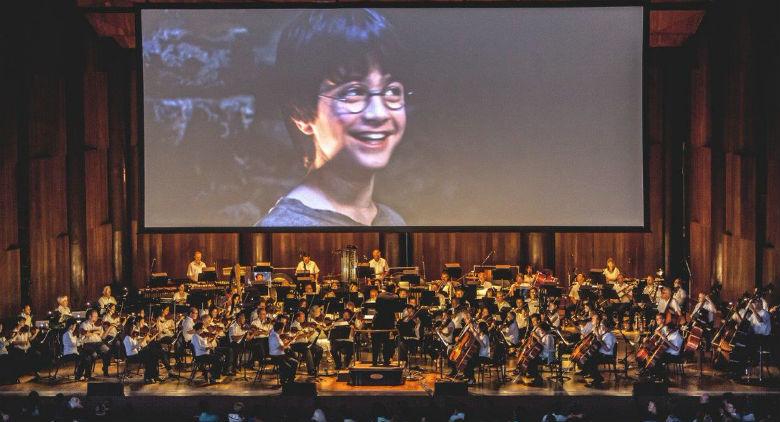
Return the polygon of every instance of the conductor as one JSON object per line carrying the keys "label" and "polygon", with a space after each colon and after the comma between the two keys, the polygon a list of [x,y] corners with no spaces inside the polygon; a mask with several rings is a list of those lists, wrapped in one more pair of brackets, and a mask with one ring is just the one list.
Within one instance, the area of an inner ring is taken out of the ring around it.
{"label": "conductor", "polygon": [[[386,291],[380,294],[376,300],[376,313],[373,320],[373,329],[378,330],[390,330],[395,328],[395,313],[400,311],[403,305],[395,293],[395,285],[388,284]],[[394,342],[390,340],[390,332],[379,332],[377,333],[372,333],[372,366],[378,366],[380,351],[382,354],[382,366],[389,366],[394,350]]]}

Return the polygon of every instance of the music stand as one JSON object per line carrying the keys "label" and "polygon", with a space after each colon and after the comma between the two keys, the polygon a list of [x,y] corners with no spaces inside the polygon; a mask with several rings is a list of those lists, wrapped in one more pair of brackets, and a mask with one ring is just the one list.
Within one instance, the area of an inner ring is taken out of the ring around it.
{"label": "music stand", "polygon": [[199,274],[198,275],[198,282],[216,282],[217,280],[217,275],[216,271],[214,267],[209,267]]}
{"label": "music stand", "polygon": [[463,274],[463,271],[459,263],[444,263],[444,270],[449,276],[451,280],[456,280],[461,278]]}
{"label": "music stand", "polygon": [[496,265],[495,269],[492,270],[492,277],[493,281],[509,281],[513,280],[513,276],[511,266],[507,265]]}
{"label": "music stand", "polygon": [[595,284],[602,285],[606,283],[606,279],[602,269],[590,269],[589,273],[589,277],[591,280],[592,284]]}
{"label": "music stand", "polygon": [[359,263],[356,267],[356,278],[363,278],[367,279],[372,278],[375,276],[374,268],[370,267],[369,263]]}
{"label": "music stand", "polygon": [[149,287],[164,287],[168,285],[170,278],[167,273],[162,272],[160,273],[152,273],[149,279]]}
{"label": "music stand", "polygon": [[420,279],[421,279],[420,275],[416,273],[417,272],[412,270],[412,272],[408,274],[406,269],[402,275],[401,274],[400,281],[404,281],[409,283],[410,286],[415,286],[420,284]]}
{"label": "music stand", "polygon": [[439,306],[438,300],[436,300],[436,296],[435,292],[428,290],[424,290],[426,291],[421,292],[420,301],[420,306]]}

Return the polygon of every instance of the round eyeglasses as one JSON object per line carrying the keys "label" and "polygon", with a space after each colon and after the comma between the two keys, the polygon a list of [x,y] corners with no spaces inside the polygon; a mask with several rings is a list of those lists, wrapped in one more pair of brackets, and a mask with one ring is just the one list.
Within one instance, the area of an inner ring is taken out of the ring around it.
{"label": "round eyeglasses", "polygon": [[370,90],[366,85],[360,84],[349,84],[339,88],[333,95],[319,94],[319,97],[327,98],[336,101],[339,108],[338,112],[354,114],[362,112],[368,107],[371,97],[376,96],[381,97],[384,106],[391,110],[399,110],[405,106],[406,96],[411,95],[413,91],[406,91],[400,82],[393,82],[378,90]]}

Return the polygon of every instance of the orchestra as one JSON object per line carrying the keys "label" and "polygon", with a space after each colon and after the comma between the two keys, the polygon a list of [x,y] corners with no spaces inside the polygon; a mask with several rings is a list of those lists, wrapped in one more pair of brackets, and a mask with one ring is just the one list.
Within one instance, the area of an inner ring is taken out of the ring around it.
{"label": "orchestra", "polygon": [[360,361],[360,351],[370,351],[372,366],[398,365],[408,371],[425,371],[413,357],[428,355],[445,377],[475,384],[475,370],[481,365],[501,365],[516,375],[513,380],[534,387],[545,385],[539,366],[555,364],[575,375],[574,380],[592,388],[602,388],[606,382],[599,366],[616,362],[619,346],[627,367],[635,368],[641,379],[667,381],[669,364],[700,359],[702,353],[711,353],[717,369],[726,376],[739,377],[756,361],[755,350],[771,351],[773,308],[769,306],[765,291],[758,289],[730,305],[719,303],[719,291],[697,292],[690,301],[683,278],[675,278],[670,284],[652,274],[635,279],[619,269],[613,259],[608,259],[605,268],[591,279],[586,273],[575,272],[567,283],[554,278],[548,270],[535,271],[531,265],[515,271],[509,283],[493,282],[490,269],[477,269],[455,280],[444,270],[437,280],[408,283],[382,258],[380,250],[373,250],[369,262],[374,278],[342,281],[330,275],[321,277],[319,266],[307,253],[293,270],[307,282],[298,283],[276,276],[261,285],[232,280],[226,287],[214,287],[205,295],[203,283],[191,283],[205,266],[198,251],[187,269],[187,281],[174,283],[166,300],[140,304],[112,296],[112,286],[106,284],[91,310],[72,312],[68,295],[61,295],[46,324],[39,325],[29,304],[23,306],[11,331],[0,330],[0,364],[4,380],[29,373],[36,375],[50,357],[46,349],[55,344],[58,358],[75,366],[75,380],[91,380],[94,361],[101,360],[103,377],[109,376],[109,367],[120,349],[122,359],[144,366],[144,383],[155,383],[173,375],[172,361],[179,366],[189,354],[202,366],[207,383],[215,383],[242,370],[261,370],[269,361],[277,368],[281,384],[294,381],[301,362],[305,364],[305,375],[317,379],[323,366],[336,372],[348,370]]}

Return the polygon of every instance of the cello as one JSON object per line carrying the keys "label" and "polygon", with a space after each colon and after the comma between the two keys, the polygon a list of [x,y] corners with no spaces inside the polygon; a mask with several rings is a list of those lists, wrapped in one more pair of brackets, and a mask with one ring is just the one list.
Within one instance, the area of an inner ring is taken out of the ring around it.
{"label": "cello", "polygon": [[472,327],[472,322],[468,324],[460,335],[455,344],[450,352],[448,357],[450,361],[454,362],[457,371],[462,372],[466,367],[468,362],[478,351],[477,340]]}
{"label": "cello", "polygon": [[[541,341],[534,332],[537,328],[543,330],[539,327],[533,329],[528,337],[525,341],[521,350],[517,363],[515,371],[520,377],[527,372],[530,365],[542,352],[543,348]],[[547,335],[543,331],[543,335]]]}
{"label": "cello", "polygon": [[753,311],[752,302],[759,297],[760,293],[757,289],[755,294],[747,300],[744,317],[740,315],[740,308],[739,304],[734,305],[728,319],[723,325],[716,336],[716,340],[712,344],[717,347],[718,352],[715,356],[715,363],[718,365],[743,362],[746,358],[746,349],[749,326],[749,319]]}
{"label": "cello", "polygon": [[571,354],[571,361],[572,361],[584,366],[601,346],[600,342],[594,332],[591,332],[580,341],[574,348]]}
{"label": "cello", "polygon": [[641,365],[639,372],[642,375],[651,369],[657,364],[657,360],[668,347],[668,343],[666,339],[669,334],[669,330],[667,326],[664,325],[645,341],[637,352],[636,357],[637,362]]}

